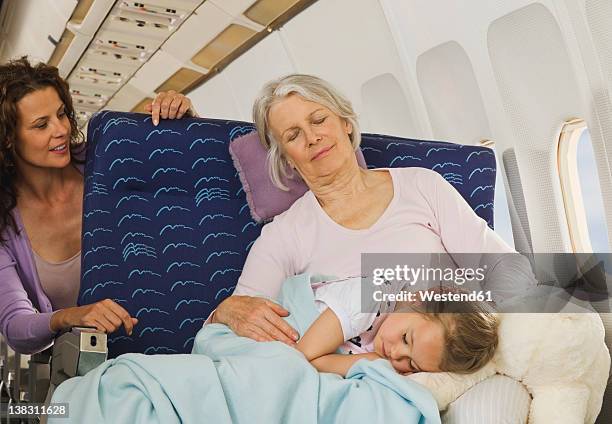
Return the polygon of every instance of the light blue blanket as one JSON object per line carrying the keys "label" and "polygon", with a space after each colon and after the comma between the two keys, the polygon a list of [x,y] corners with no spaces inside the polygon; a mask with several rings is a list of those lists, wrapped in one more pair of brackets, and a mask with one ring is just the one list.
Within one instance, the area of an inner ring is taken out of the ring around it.
{"label": "light blue blanket", "polygon": [[[51,402],[68,402],[70,419],[50,419],[49,423],[216,423],[284,423],[393,422],[428,424],[441,423],[434,398],[425,388],[397,374],[386,360],[359,361],[352,367],[346,379],[334,374],[318,373],[298,351],[279,342],[259,343],[236,335],[224,325],[214,324],[205,327],[197,334],[192,355],[155,355],[127,354],[106,362],[83,377],[72,378],[59,386]],[[317,316],[308,276],[296,276],[285,281],[279,302],[292,312],[287,321],[302,334]]]}

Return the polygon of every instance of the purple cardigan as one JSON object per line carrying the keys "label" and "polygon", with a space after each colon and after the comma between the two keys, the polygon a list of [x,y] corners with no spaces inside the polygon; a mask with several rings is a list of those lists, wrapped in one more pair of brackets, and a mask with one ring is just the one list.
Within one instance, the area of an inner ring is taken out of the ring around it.
{"label": "purple cardigan", "polygon": [[4,232],[3,237],[6,241],[0,248],[0,331],[4,336],[9,346],[17,352],[29,354],[44,350],[51,345],[55,334],[50,328],[50,323],[52,312],[52,306],[42,287],[35,265],[32,249],[17,208],[11,212],[20,233],[16,234],[12,228],[7,228]]}
{"label": "purple cardigan", "polygon": [[[42,287],[34,261],[33,252],[18,209],[14,208],[11,212],[18,229],[17,235],[11,227],[6,228],[2,236],[6,243],[0,245],[0,331],[11,348],[19,353],[30,354],[42,351],[51,345],[56,334],[50,328],[50,323],[52,312],[52,305]],[[84,165],[80,164],[74,164],[82,174]],[[84,155],[84,151],[74,154],[81,159]]]}

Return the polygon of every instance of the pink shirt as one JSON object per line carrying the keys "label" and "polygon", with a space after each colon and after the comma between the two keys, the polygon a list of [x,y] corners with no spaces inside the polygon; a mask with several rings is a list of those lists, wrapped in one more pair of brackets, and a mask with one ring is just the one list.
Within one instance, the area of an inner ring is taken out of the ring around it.
{"label": "pink shirt", "polygon": [[392,200],[380,218],[369,229],[355,230],[346,228],[333,221],[320,206],[313,193],[309,191],[294,203],[292,207],[263,228],[261,235],[252,246],[234,293],[240,295],[262,295],[275,298],[278,294],[282,283],[287,277],[303,273],[331,275],[341,278],[361,275],[361,253],[462,253],[507,253],[514,252],[472,209],[456,190],[439,174],[426,168],[388,168],[392,178],[394,193]]}
{"label": "pink shirt", "polygon": [[[328,307],[336,316],[342,329],[344,343],[340,348],[341,352],[347,354],[374,352],[374,339],[383,321],[395,307],[395,302],[370,302],[362,305],[362,277],[357,277],[323,281],[311,285],[314,292],[315,305],[321,314]],[[380,288],[390,293],[398,291],[393,287],[384,285]]]}

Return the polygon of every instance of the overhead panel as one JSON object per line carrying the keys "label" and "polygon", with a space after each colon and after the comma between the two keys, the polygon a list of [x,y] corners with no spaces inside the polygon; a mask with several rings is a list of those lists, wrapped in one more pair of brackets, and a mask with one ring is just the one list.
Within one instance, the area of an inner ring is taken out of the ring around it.
{"label": "overhead panel", "polygon": [[[202,6],[200,6],[181,28],[182,29],[172,35],[161,48],[161,50],[183,62],[189,62],[194,55],[216,37],[234,21],[233,17],[210,1],[206,1]],[[201,66],[203,72],[207,72],[208,68]]]}
{"label": "overhead panel", "polygon": [[452,141],[462,144],[476,145],[483,139],[492,137],[487,115],[481,93],[472,64],[464,48],[458,42],[450,41],[434,47],[423,53],[417,58],[416,67],[417,77],[433,130],[433,136],[438,139]]}
{"label": "overhead panel", "polygon": [[68,79],[80,116],[87,118],[94,112],[103,107],[112,97],[155,53],[160,47],[202,1],[151,0],[146,2],[117,1],[114,5],[93,37],[85,54],[74,67]]}
{"label": "overhead panel", "polygon": [[255,3],[255,0],[209,0],[208,3],[213,4],[233,18],[233,22],[252,29],[257,32],[261,32],[265,30],[265,27],[251,20],[244,15],[244,13],[251,5]]}
{"label": "overhead panel", "polygon": [[131,81],[127,83],[117,92],[114,95],[104,107],[109,109],[116,110],[124,110],[122,111],[132,110],[133,107],[145,97],[146,97],[146,93],[144,93],[136,87],[132,86]]}
{"label": "overhead panel", "polygon": [[68,21],[77,4],[77,0],[48,0],[26,1],[6,1],[2,3],[0,11],[0,45],[2,55],[0,62],[26,55],[36,61],[46,61],[50,58],[57,46],[66,27]]}
{"label": "overhead panel", "polygon": [[182,92],[190,86],[196,81],[204,75],[197,71],[187,68],[182,68],[177,71],[154,91],[158,92],[167,91],[173,90],[178,92]]}
{"label": "overhead panel", "polygon": [[192,62],[205,68],[211,69],[224,58],[241,46],[257,33],[253,30],[237,24],[232,24],[221,33],[191,58]]}
{"label": "overhead panel", "polygon": [[66,29],[63,34],[51,58],[51,63],[57,66],[62,77],[67,77],[80,58],[86,50],[93,36],[104,20],[109,11],[114,4],[114,0],[99,0],[95,1],[87,0],[79,1],[70,19],[66,25]]}
{"label": "overhead panel", "polygon": [[143,93],[151,95],[156,92],[174,90],[178,92],[182,92],[186,89],[196,80],[203,76],[206,70],[192,69],[192,66],[185,66],[184,62],[163,50],[159,49],[138,71],[130,80],[130,84],[137,88]]}
{"label": "overhead panel", "polygon": [[56,47],[47,63],[53,66],[57,66],[72,42],[74,38],[74,34],[67,29],[65,29]]}
{"label": "overhead panel", "polygon": [[145,106],[148,104],[152,103],[154,99],[149,97],[147,97],[134,106],[131,111],[134,112],[139,112],[141,113],[145,112]]}
{"label": "overhead panel", "polygon": [[263,26],[267,26],[292,7],[299,3],[299,0],[261,0],[254,2],[254,4],[245,11],[244,15],[251,20]]}
{"label": "overhead panel", "polygon": [[79,0],[77,5],[70,19],[74,24],[81,24],[88,14],[95,0]]}
{"label": "overhead panel", "polygon": [[98,110],[104,106],[108,101],[109,95],[99,91],[89,89],[85,87],[75,84],[71,86],[71,93],[74,107],[75,107],[78,116],[85,117]]}
{"label": "overhead panel", "polygon": [[140,110],[155,97],[156,92],[171,90],[187,92],[209,79],[276,28],[317,0],[151,0],[138,2],[118,0],[81,0],[75,8],[51,59],[69,83],[81,125],[96,111],[104,107],[111,107],[122,110]]}
{"label": "overhead panel", "polygon": [[256,0],[209,0],[210,3],[214,4],[221,9],[227,13],[232,16],[237,17],[241,16],[250,6],[256,2]]}
{"label": "overhead panel", "polygon": [[106,57],[98,57],[94,55],[84,57],[79,63],[79,66],[75,70],[73,78],[81,81],[85,83],[98,84],[105,84],[115,91],[117,87],[112,86],[120,84],[132,75],[135,68],[128,63],[117,62],[113,62],[109,60],[105,60]]}
{"label": "overhead panel", "polygon": [[0,1],[0,58],[4,59],[9,56],[5,55],[5,49],[9,48],[7,41],[9,37],[10,23],[13,12],[14,4],[7,1]]}
{"label": "overhead panel", "polygon": [[[262,40],[270,33],[284,24],[316,1],[312,0],[207,0],[194,14],[182,28],[165,43],[162,49],[173,56],[185,62],[188,68],[200,71],[204,74],[185,90],[192,90],[210,80],[236,59]],[[194,49],[193,38],[200,41],[202,47]]]}

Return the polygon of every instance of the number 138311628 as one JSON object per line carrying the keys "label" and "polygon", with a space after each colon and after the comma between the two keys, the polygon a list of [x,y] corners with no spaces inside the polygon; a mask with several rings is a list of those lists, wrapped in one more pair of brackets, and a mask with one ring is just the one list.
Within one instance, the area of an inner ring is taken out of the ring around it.
{"label": "number 138311628", "polygon": [[69,407],[68,403],[52,403],[48,405],[40,403],[22,403],[8,404],[4,403],[0,405],[0,416],[6,416],[9,418],[33,418],[45,416],[59,418],[68,418]]}

